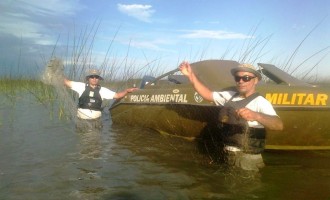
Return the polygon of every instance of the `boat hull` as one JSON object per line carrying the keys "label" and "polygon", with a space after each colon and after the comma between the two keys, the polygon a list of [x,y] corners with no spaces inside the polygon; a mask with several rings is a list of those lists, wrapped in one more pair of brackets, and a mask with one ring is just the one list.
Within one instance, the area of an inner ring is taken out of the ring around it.
{"label": "boat hull", "polygon": [[277,111],[278,115],[282,118],[284,125],[284,131],[267,131],[266,142],[266,149],[276,149],[299,150],[330,150],[330,126],[329,122],[330,116],[330,112],[328,109],[316,110],[318,109],[308,110],[310,109],[302,110],[293,109],[281,110],[281,109]]}
{"label": "boat hull", "polygon": [[[179,70],[173,70],[165,74],[156,78],[149,77],[142,79],[140,89],[134,92],[129,94],[124,98],[114,103],[110,109],[112,121],[117,124],[121,124],[144,127],[156,130],[160,132],[189,139],[197,139],[210,138],[218,136],[219,130],[217,124],[220,107],[202,98],[194,89],[187,78],[181,74],[174,74]],[[284,124],[284,131],[273,131],[267,130],[266,137],[266,149],[310,150],[315,149],[330,149],[330,86],[315,86],[301,81],[272,65],[266,64],[259,64],[262,70],[263,80],[259,82],[257,89],[259,93],[263,96],[271,103]],[[232,68],[238,65],[236,61],[220,60],[207,60],[191,64],[193,70],[200,80],[202,82],[213,91],[232,90],[235,85],[233,78],[229,75]]]}
{"label": "boat hull", "polygon": [[[162,105],[156,104],[152,105],[144,104],[120,104],[110,110],[113,123],[131,126],[136,126],[148,128],[155,130],[159,132],[185,138],[191,140],[201,138],[206,134],[218,134],[220,130],[217,127],[217,120],[220,107],[216,106],[205,106],[183,105],[174,104],[168,105]],[[271,131],[267,130],[266,139],[266,149],[289,150],[315,150],[326,149],[330,150],[330,133],[329,122],[324,120],[330,118],[328,110],[318,111],[310,110],[300,111],[292,110],[277,110],[278,114],[284,122],[284,131]]]}
{"label": "boat hull", "polygon": [[171,134],[171,135],[193,139],[199,136],[203,129],[212,121],[216,120],[219,108],[211,106],[202,106],[198,107],[190,105],[179,105],[175,104],[169,105],[161,105],[157,104],[151,105],[137,105],[125,104],[111,109],[113,123],[126,125],[131,126],[136,126],[149,128],[153,129],[162,133]]}

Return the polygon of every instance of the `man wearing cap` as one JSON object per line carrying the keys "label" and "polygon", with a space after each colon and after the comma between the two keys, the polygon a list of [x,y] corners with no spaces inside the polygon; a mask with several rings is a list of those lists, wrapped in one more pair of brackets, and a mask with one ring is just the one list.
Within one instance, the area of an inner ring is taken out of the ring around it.
{"label": "man wearing cap", "polygon": [[91,120],[100,119],[102,107],[101,109],[103,99],[118,99],[124,97],[128,93],[132,92],[138,88],[130,88],[117,93],[99,85],[99,81],[104,79],[100,75],[99,71],[95,69],[90,69],[86,77],[86,83],[72,81],[64,78],[64,84],[68,87],[77,92],[79,96],[79,99],[77,115],[78,119]]}
{"label": "man wearing cap", "polygon": [[[187,76],[197,92],[205,99],[214,102],[216,105],[223,106],[220,112],[219,121],[219,125],[224,143],[224,151],[227,153],[230,164],[235,165],[247,170],[256,170],[256,171],[264,165],[261,155],[265,145],[265,137],[266,129],[275,130],[283,130],[283,123],[276,113],[270,102],[256,92],[256,86],[262,78],[261,74],[257,71],[253,65],[247,64],[241,64],[237,67],[232,69],[231,72],[236,83],[236,90],[221,91],[219,92],[212,91],[199,81],[188,62],[182,62],[179,67],[180,71]],[[233,112],[238,120],[234,122],[229,117],[230,110],[234,110]]]}

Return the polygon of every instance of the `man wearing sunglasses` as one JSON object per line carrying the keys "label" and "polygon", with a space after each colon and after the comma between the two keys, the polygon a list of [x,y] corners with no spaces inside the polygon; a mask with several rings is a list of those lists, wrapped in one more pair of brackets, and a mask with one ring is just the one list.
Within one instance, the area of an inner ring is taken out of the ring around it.
{"label": "man wearing sunglasses", "polygon": [[[203,84],[196,76],[188,62],[182,62],[179,67],[180,71],[187,76],[197,92],[205,99],[213,102],[219,106],[223,106],[221,109],[219,119],[219,128],[221,128],[221,134],[224,145],[224,152],[227,153],[229,163],[247,170],[254,170],[258,171],[264,164],[262,159],[261,152],[264,150],[266,129],[275,130],[283,130],[283,123],[276,113],[270,102],[256,92],[256,86],[262,78],[261,74],[257,71],[253,65],[247,64],[241,64],[230,71],[236,83],[236,90],[220,91],[212,91]],[[236,117],[230,117],[230,115],[234,115]],[[236,118],[236,120],[232,120],[232,118]]]}
{"label": "man wearing sunglasses", "polygon": [[[64,78],[64,84],[79,94],[79,98],[77,114],[78,120],[88,120],[98,122],[101,116],[102,107],[102,99],[119,99],[124,97],[128,93],[135,91],[138,88],[130,88],[117,93],[106,88],[100,86],[99,82],[104,79],[100,75],[99,71],[95,69],[90,69],[86,77],[86,83],[72,81]],[[100,123],[95,123],[95,127],[101,125]]]}

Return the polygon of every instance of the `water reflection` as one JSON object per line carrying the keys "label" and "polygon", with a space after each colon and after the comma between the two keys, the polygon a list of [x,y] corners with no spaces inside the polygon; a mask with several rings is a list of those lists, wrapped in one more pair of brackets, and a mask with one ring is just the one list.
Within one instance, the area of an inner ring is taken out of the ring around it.
{"label": "water reflection", "polygon": [[[138,156],[143,158],[150,163],[143,169],[144,174],[140,174],[138,182],[140,185],[144,185],[152,187],[159,185],[163,187],[158,188],[159,192],[169,195],[172,193],[173,196],[166,196],[176,199],[213,199],[232,198],[246,196],[253,196],[253,192],[257,191],[262,186],[260,177],[260,173],[253,171],[248,171],[237,168],[232,168],[225,164],[221,163],[211,163],[205,162],[205,156],[199,153],[195,143],[183,139],[160,134],[149,130],[134,128],[127,132],[123,133],[117,129],[116,139],[117,143],[123,145],[134,153],[134,157]],[[174,198],[177,194],[181,198]],[[168,190],[164,191],[169,186]]]}
{"label": "water reflection", "polygon": [[88,130],[90,131],[82,132],[77,132],[77,134],[79,137],[80,141],[78,145],[79,145],[80,155],[82,156],[81,159],[88,158],[96,159],[101,157],[102,150],[101,141],[100,142],[101,138],[100,136],[101,132],[100,130]]}
{"label": "water reflection", "polygon": [[179,138],[169,136],[147,129],[112,125],[107,112],[102,119],[103,128],[98,131],[78,132],[73,121],[63,121],[46,117],[48,113],[42,105],[19,101],[15,107],[1,107],[2,123],[0,131],[0,199],[12,200],[21,199],[88,199],[178,199],[329,199],[330,193],[325,186],[330,185],[330,151],[324,151],[293,152],[279,151],[265,152],[263,156],[266,165],[258,174],[235,168],[231,168],[220,162],[210,163],[208,157],[202,153],[196,143]]}

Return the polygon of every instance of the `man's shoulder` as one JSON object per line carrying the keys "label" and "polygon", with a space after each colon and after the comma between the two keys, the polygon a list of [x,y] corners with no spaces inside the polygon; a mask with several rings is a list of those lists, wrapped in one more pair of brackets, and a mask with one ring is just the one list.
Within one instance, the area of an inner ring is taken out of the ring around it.
{"label": "man's shoulder", "polygon": [[271,104],[264,96],[260,95],[256,97],[253,101],[258,104],[261,105],[271,105]]}
{"label": "man's shoulder", "polygon": [[71,84],[71,89],[76,90],[80,90],[84,89],[86,84],[81,82],[72,81]]}
{"label": "man's shoulder", "polygon": [[115,92],[107,88],[102,86],[100,89],[100,93],[111,93],[109,94],[115,93]]}
{"label": "man's shoulder", "polygon": [[216,92],[222,95],[223,96],[228,97],[232,97],[236,95],[237,93],[238,95],[238,92],[234,90],[223,90],[218,92]]}
{"label": "man's shoulder", "polygon": [[72,81],[72,84],[76,86],[85,86],[86,84],[82,82]]}
{"label": "man's shoulder", "polygon": [[256,95],[256,98],[254,98],[260,101],[268,101],[265,97],[260,94],[259,93],[257,97]]}
{"label": "man's shoulder", "polygon": [[105,99],[113,99],[115,94],[117,93],[105,87],[101,87],[99,92],[100,92],[101,97]]}

